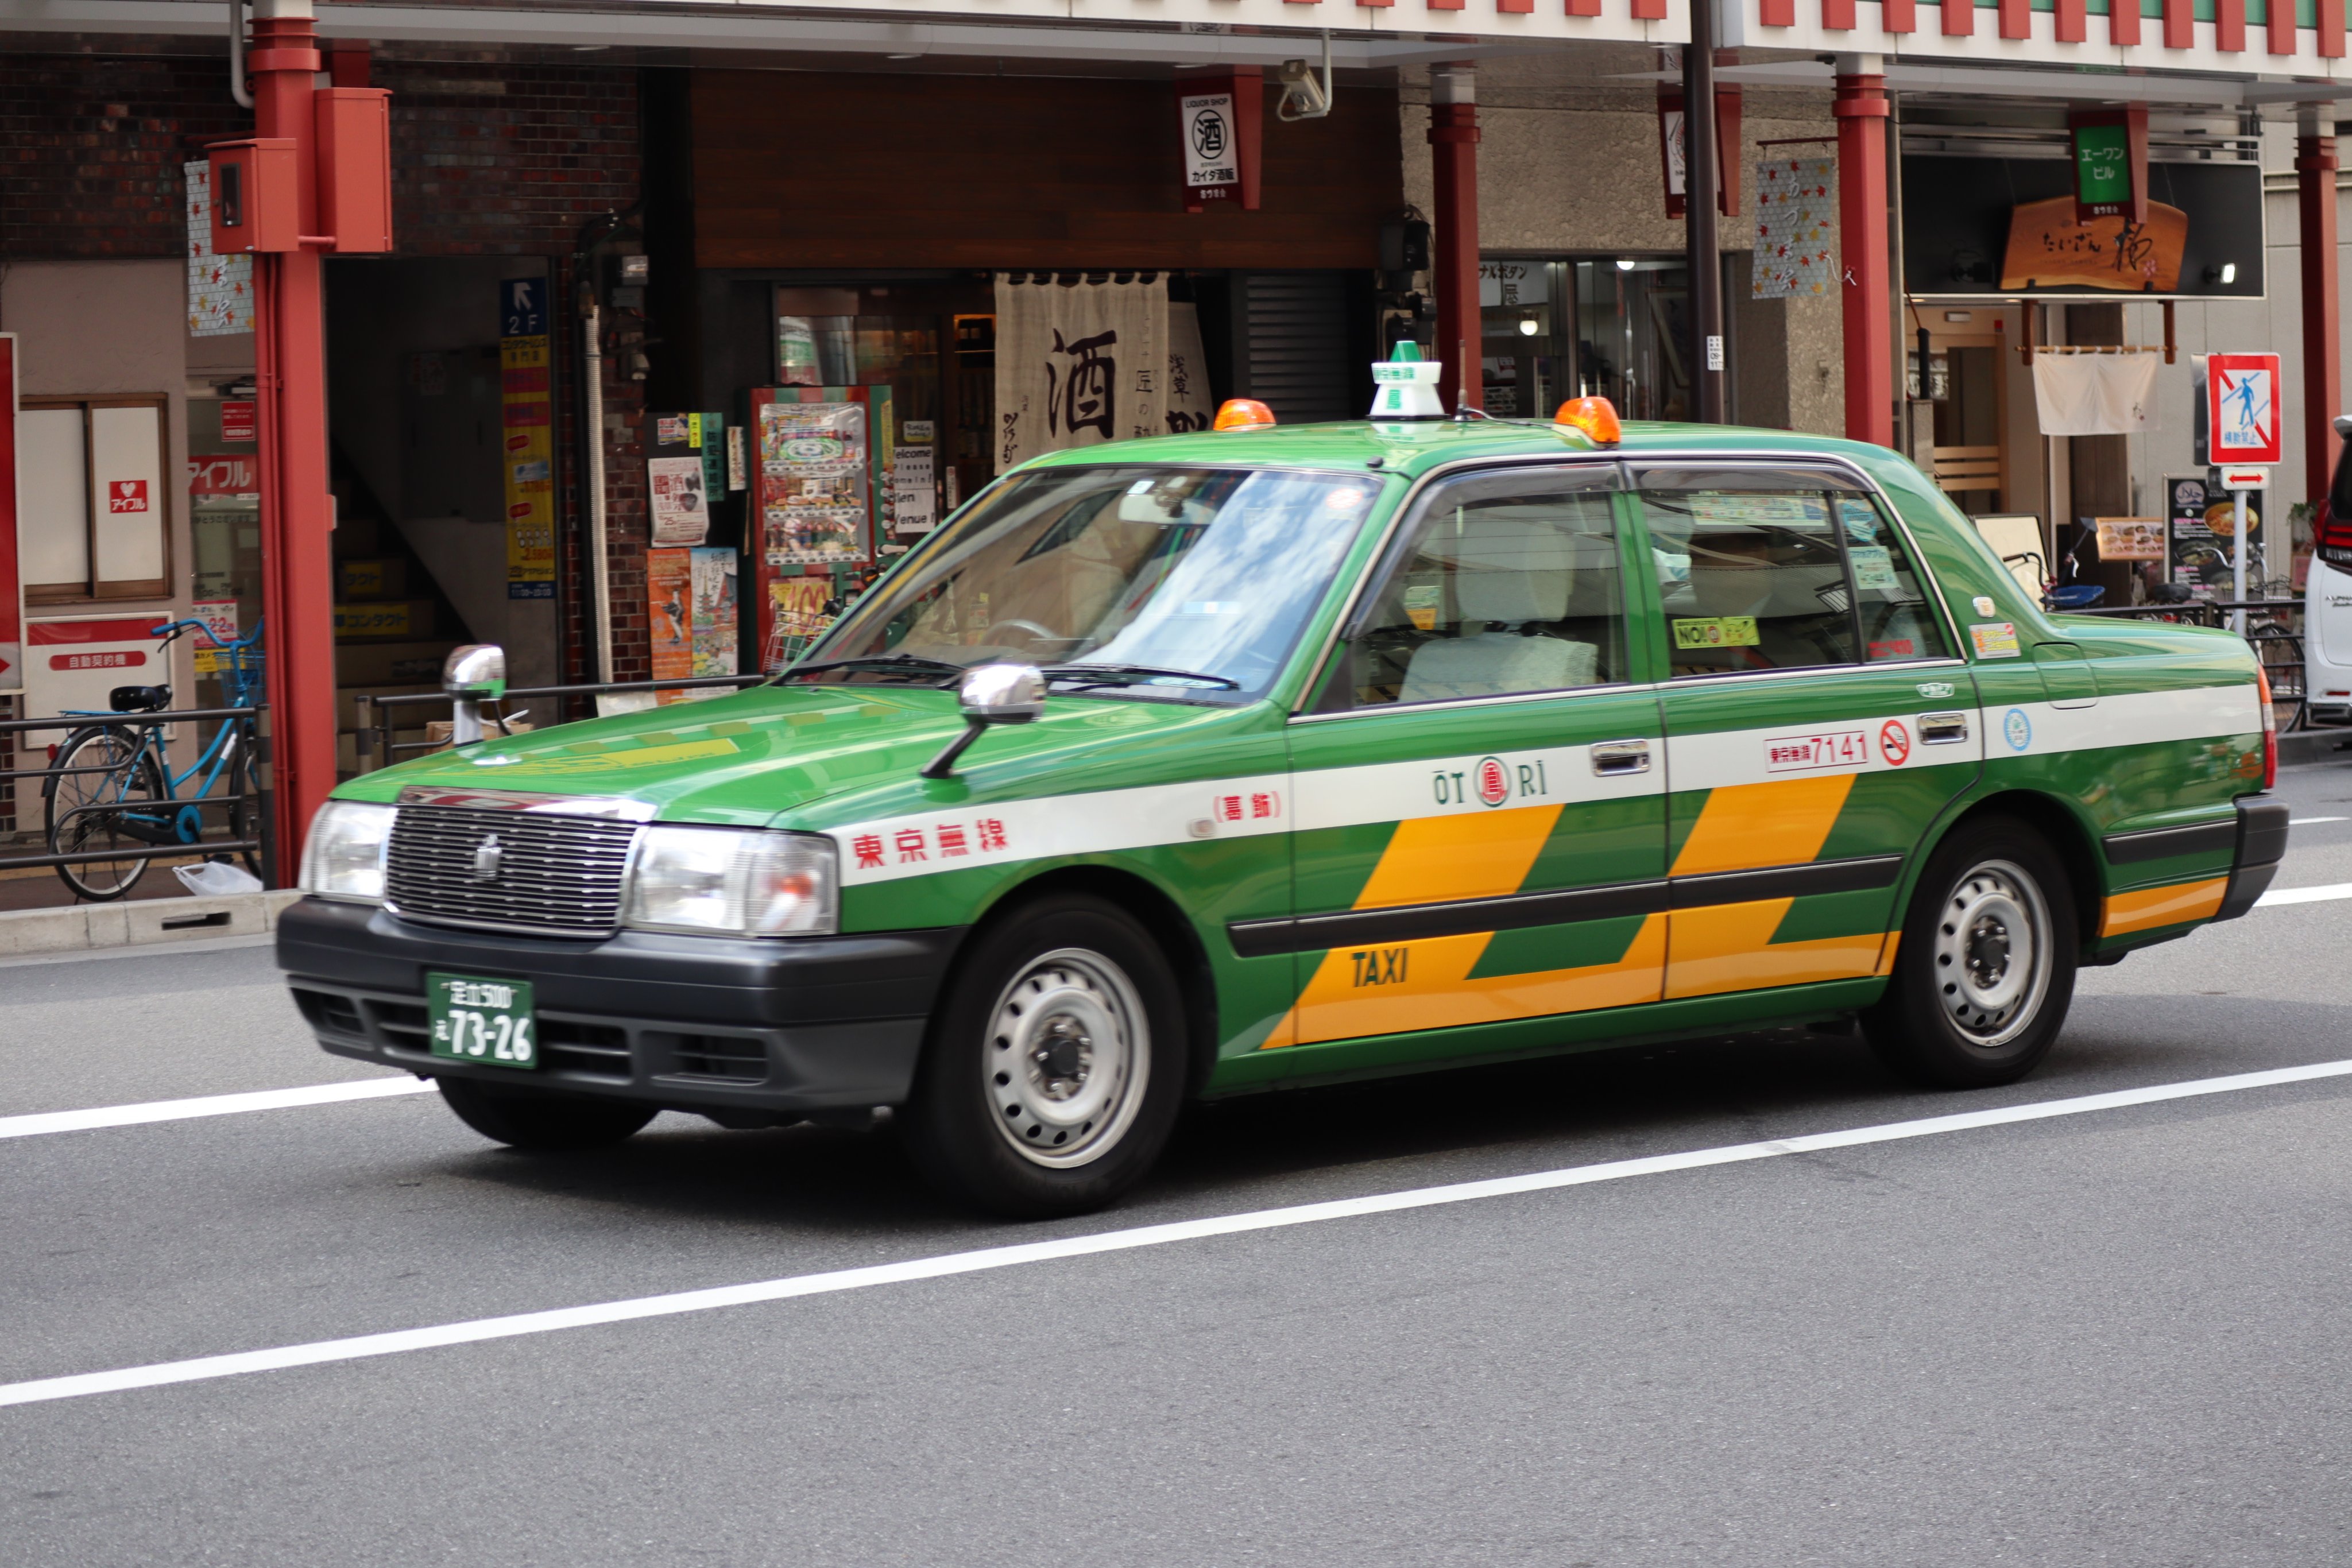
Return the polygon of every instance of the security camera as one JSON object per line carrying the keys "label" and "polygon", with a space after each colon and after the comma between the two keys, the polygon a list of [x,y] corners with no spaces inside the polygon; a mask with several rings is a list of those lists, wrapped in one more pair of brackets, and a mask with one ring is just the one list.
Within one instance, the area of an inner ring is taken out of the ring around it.
{"label": "security camera", "polygon": [[1319,81],[1309,60],[1295,59],[1283,62],[1278,70],[1283,94],[1277,109],[1278,119],[1287,121],[1323,118],[1330,112],[1332,98],[1332,71],[1328,32],[1324,35],[1324,59]]}

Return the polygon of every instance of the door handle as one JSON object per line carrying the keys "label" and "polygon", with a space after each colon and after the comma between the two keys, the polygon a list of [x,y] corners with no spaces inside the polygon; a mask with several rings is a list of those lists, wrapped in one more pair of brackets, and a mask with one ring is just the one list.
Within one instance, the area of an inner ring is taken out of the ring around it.
{"label": "door handle", "polygon": [[1963,742],[1969,738],[1969,731],[1967,714],[1958,712],[1941,712],[1919,715],[1917,720],[1921,741],[1926,744],[1947,744]]}
{"label": "door handle", "polygon": [[1595,744],[1591,747],[1591,768],[1596,776],[1618,776],[1647,773],[1651,768],[1650,744],[1647,739],[1626,739]]}

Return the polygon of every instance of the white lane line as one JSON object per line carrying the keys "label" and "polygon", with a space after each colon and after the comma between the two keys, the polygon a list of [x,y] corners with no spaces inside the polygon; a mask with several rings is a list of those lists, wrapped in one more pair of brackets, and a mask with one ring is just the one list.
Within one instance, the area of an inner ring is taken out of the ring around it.
{"label": "white lane line", "polygon": [[2257,899],[2256,907],[2263,907],[2338,900],[2352,898],[2352,883],[2269,891]]}
{"label": "white lane line", "polygon": [[59,1400],[830,1293],[1263,1230],[1977,1129],[2350,1075],[2352,1061],[2336,1061],[1833,1132],[1145,1227],[773,1280],[0,1385],[0,1406]]}
{"label": "white lane line", "polygon": [[2291,819],[2288,825],[2305,825],[2345,821],[2351,819],[2342,816],[2317,816],[2300,819]]}
{"label": "white lane line", "polygon": [[76,1110],[0,1117],[0,1139],[88,1130],[435,1092],[436,1082],[400,1077]]}

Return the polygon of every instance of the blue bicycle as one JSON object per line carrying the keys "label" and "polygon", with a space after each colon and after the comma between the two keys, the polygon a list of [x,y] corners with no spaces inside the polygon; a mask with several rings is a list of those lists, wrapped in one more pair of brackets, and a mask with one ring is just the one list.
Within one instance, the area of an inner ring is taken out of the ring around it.
{"label": "blue bicycle", "polygon": [[[58,747],[42,786],[52,855],[99,854],[99,859],[55,868],[79,898],[105,902],[121,897],[136,884],[150,864],[146,858],[105,859],[104,854],[140,847],[202,844],[206,810],[226,811],[228,841],[258,843],[261,820],[256,758],[257,723],[250,716],[226,720],[188,768],[174,773],[164,750],[164,724],[122,716],[167,711],[173,696],[170,685],[116,687],[110,695],[110,713],[87,715],[100,722],[72,731]],[[219,652],[227,707],[257,707],[262,697],[261,626],[236,641],[222,641],[202,621],[182,620],[153,628],[161,653],[192,631]],[[249,872],[260,872],[257,850],[237,851]],[[214,786],[226,779],[226,789],[215,796]],[[66,717],[84,716],[82,710],[68,710]]]}

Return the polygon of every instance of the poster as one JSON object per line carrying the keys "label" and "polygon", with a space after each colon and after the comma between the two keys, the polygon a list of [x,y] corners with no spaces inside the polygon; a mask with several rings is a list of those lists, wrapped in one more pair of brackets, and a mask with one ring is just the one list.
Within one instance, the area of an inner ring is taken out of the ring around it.
{"label": "poster", "polygon": [[812,641],[829,628],[832,619],[826,608],[834,596],[829,577],[781,578],[769,583],[769,608],[771,630],[762,655],[763,673],[777,673],[796,660]]}
{"label": "poster", "polygon": [[[2189,586],[2192,598],[2201,601],[2230,601],[2234,591],[2231,555],[2235,523],[2233,497],[2205,476],[2171,476],[2165,481],[2168,498],[2166,570],[2168,580]],[[2251,587],[2263,578],[2259,495],[2249,498],[2248,515],[2256,543],[2248,562],[2247,580]]]}
{"label": "poster", "polygon": [[1757,218],[1751,275],[1751,296],[1757,299],[1822,295],[1832,292],[1838,277],[1836,160],[1833,155],[1765,160],[1756,165]]}
{"label": "poster", "polygon": [[221,256],[211,251],[212,225],[208,161],[199,160],[184,164],[188,253],[188,331],[194,337],[223,336],[254,331],[253,257],[249,255]]}
{"label": "poster", "polygon": [[935,448],[929,445],[902,445],[896,449],[893,469],[892,497],[893,532],[902,535],[920,535],[929,532],[938,523]]}
{"label": "poster", "polygon": [[[203,622],[213,636],[223,642],[233,642],[240,636],[238,601],[232,598],[221,600],[201,600],[191,602],[188,618]],[[200,675],[220,674],[228,668],[228,656],[200,635],[189,639],[194,650],[194,672]]]}
{"label": "poster", "polygon": [[647,463],[653,545],[659,547],[699,546],[708,534],[709,512],[706,503],[704,465],[699,455],[678,457],[651,457]]}
{"label": "poster", "polygon": [[551,440],[551,402],[545,278],[508,279],[500,283],[501,452],[507,529],[508,595],[510,599],[553,599],[555,595],[555,507]]}
{"label": "poster", "polygon": [[654,680],[688,678],[695,673],[692,629],[692,551],[683,548],[648,549],[646,566],[651,672]]}
{"label": "poster", "polygon": [[697,676],[734,674],[738,664],[738,599],[739,555],[732,548],[714,547],[690,549],[691,603],[690,615],[691,673]]}
{"label": "poster", "polygon": [[1162,433],[1170,311],[1165,284],[1151,273],[1126,282],[1013,282],[1005,274],[997,277],[994,372],[998,428],[993,456],[997,473],[1037,454]]}
{"label": "poster", "polygon": [[2102,517],[2095,519],[2098,557],[2101,561],[2158,561],[2164,559],[2167,532],[2164,518],[2127,517]]}

